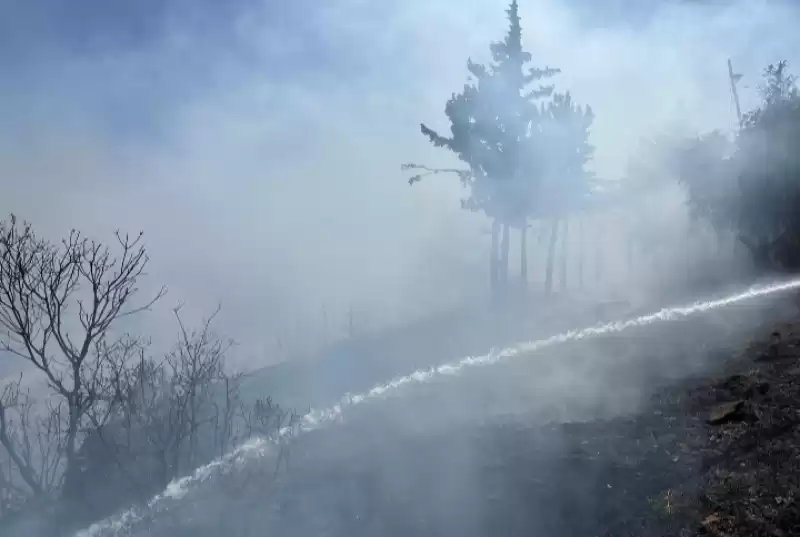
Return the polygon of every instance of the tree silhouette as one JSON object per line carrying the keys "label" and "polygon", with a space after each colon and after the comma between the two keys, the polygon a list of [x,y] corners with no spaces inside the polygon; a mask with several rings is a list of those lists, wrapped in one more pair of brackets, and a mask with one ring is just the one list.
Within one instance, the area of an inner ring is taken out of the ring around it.
{"label": "tree silhouette", "polygon": [[[445,113],[450,122],[450,136],[443,136],[422,123],[421,130],[435,146],[450,150],[469,167],[469,196],[461,203],[467,210],[484,212],[492,221],[491,283],[494,296],[506,287],[508,271],[509,230],[513,226],[524,230],[533,211],[537,179],[541,176],[541,155],[536,144],[540,139],[541,129],[538,124],[542,110],[536,104],[537,100],[551,95],[553,86],[540,85],[530,88],[533,83],[557,74],[558,69],[526,67],[533,57],[522,48],[522,31],[517,1],[513,0],[508,9],[509,28],[504,40],[491,45],[492,62],[487,66],[467,60],[471,76],[461,93],[454,94],[446,104]],[[497,250],[502,228],[502,254]]]}
{"label": "tree silhouette", "polygon": [[798,253],[800,234],[800,215],[797,209],[800,203],[800,159],[796,145],[800,135],[800,96],[795,85],[795,77],[788,73],[786,62],[770,65],[764,70],[765,83],[761,89],[763,101],[762,106],[746,115],[736,142],[737,150],[733,158],[738,172],[739,194],[733,216],[740,240],[750,251],[758,263],[777,269],[796,271],[800,268]]}
{"label": "tree silhouette", "polygon": [[766,67],[761,91],[762,105],[746,114],[732,146],[724,136],[714,132],[686,142],[681,155],[680,179],[687,189],[692,215],[707,219],[719,232],[731,232],[748,250],[757,270],[800,271],[800,214],[797,210],[800,199],[800,157],[795,144],[800,137],[800,96],[795,84],[795,77],[788,73],[786,61]]}
{"label": "tree silhouette", "polygon": [[568,226],[567,221],[569,213],[586,210],[594,183],[594,176],[584,168],[593,155],[594,148],[589,142],[590,129],[594,119],[593,110],[588,106],[582,107],[573,102],[571,95],[567,92],[554,94],[551,102],[542,110],[538,146],[547,156],[542,162],[544,166],[535,212],[538,216],[549,221],[551,226],[551,235],[548,249],[545,282],[546,293],[552,291],[553,269],[559,225],[563,220],[561,273],[562,291],[566,288],[567,251],[566,246]]}

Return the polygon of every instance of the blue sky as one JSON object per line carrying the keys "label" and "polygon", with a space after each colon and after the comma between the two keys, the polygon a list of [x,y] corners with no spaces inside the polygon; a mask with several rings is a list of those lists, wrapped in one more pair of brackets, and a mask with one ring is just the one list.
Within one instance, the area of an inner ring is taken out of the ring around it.
{"label": "blue sky", "polygon": [[[278,9],[250,0],[209,1],[167,0],[10,0],[2,5],[3,15],[0,19],[0,62],[6,75],[0,85],[20,102],[44,103],[54,98],[68,108],[92,112],[86,120],[98,119],[108,128],[120,134],[156,134],[174,105],[208,91],[213,86],[219,65],[224,64],[230,69],[244,69],[256,65],[271,72],[275,79],[300,76],[304,70],[323,68],[330,63],[324,57],[326,48],[315,41],[316,32],[312,30],[313,20],[303,17],[298,2],[282,2]],[[249,10],[256,10],[269,24],[262,28],[278,36],[301,34],[307,47],[301,54],[302,58],[264,58],[243,40],[237,27]],[[11,110],[25,115],[24,105]]]}
{"label": "blue sky", "polygon": [[[476,14],[495,12],[485,25],[493,30],[502,14],[501,6],[488,1],[459,3],[451,0],[430,0],[424,8],[421,2],[338,0],[225,0],[4,0],[0,20],[0,61],[4,74],[1,84],[7,117],[25,119],[29,108],[48,114],[81,114],[84,122],[94,121],[110,135],[158,138],[181,104],[215,91],[226,91],[231,80],[245,78],[258,69],[273,82],[334,87],[345,82],[412,91],[414,66],[402,55],[410,37],[402,32],[408,24],[436,31],[436,25],[452,26],[481,23]],[[718,2],[636,2],[629,0],[607,0],[600,2],[573,0],[557,3],[569,11],[574,25],[583,31],[632,32],[645,30],[671,6],[727,4]],[[526,27],[535,26],[541,21],[525,20]],[[419,21],[409,21],[419,12]]]}
{"label": "blue sky", "polygon": [[[0,22],[0,64],[5,75],[0,85],[5,91],[12,115],[25,114],[25,101],[45,107],[56,89],[62,105],[85,113],[88,106],[93,110],[84,120],[95,120],[116,135],[157,136],[175,104],[191,99],[223,83],[218,78],[261,68],[273,81],[296,81],[308,76],[322,84],[384,76],[387,83],[395,83],[390,72],[375,73],[376,64],[402,51],[383,48],[372,39],[383,28],[391,33],[391,25],[409,4],[395,0],[376,2],[301,0],[224,0],[4,0]],[[578,20],[587,27],[606,26],[622,27],[646,21],[654,12],[653,3],[613,0],[597,3],[572,0]],[[437,22],[446,24],[460,3],[433,1],[427,11],[441,19],[419,21],[434,28]],[[259,33],[269,33],[275,50],[253,45],[247,24],[256,25]],[[343,5],[358,22],[350,27],[331,21],[331,14],[337,14],[337,4]]]}

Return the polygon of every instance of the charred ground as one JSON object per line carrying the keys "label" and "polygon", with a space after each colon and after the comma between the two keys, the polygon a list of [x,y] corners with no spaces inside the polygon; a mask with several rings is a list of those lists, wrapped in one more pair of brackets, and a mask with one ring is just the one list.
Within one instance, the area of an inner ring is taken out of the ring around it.
{"label": "charred ground", "polygon": [[[246,470],[247,486],[232,477],[229,488],[218,479],[204,500],[202,493],[173,513],[176,525],[157,524],[173,536],[177,527],[187,535],[347,535],[425,536],[532,535],[575,536],[794,535],[800,527],[800,511],[795,506],[800,490],[800,327],[794,305],[776,315],[773,303],[763,308],[742,307],[728,313],[654,326],[564,347],[541,361],[532,360],[471,372],[457,381],[419,387],[405,396],[352,411],[342,424],[297,438],[276,480],[263,478],[274,467],[259,463]],[[568,364],[571,377],[563,379],[553,360]],[[604,389],[587,395],[584,389],[590,380]],[[757,326],[753,323],[767,308],[774,313]]]}

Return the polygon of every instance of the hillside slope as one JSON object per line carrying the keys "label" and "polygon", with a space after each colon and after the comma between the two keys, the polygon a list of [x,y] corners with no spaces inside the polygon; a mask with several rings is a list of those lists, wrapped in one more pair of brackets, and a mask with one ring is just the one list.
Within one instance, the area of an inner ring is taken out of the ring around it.
{"label": "hillside slope", "polygon": [[367,390],[398,375],[407,374],[419,368],[426,368],[471,355],[481,355],[492,349],[549,336],[564,331],[651,312],[667,305],[682,305],[694,299],[673,292],[666,296],[653,296],[646,302],[640,298],[581,295],[553,295],[533,294],[517,299],[509,308],[492,310],[482,306],[450,311],[405,325],[392,328],[373,335],[344,340],[334,344],[316,356],[303,360],[288,361],[251,372],[245,379],[244,392],[247,397],[269,396],[283,407],[303,409],[334,404],[343,394]]}
{"label": "hillside slope", "polygon": [[270,458],[255,461],[229,479],[213,481],[171,508],[169,518],[147,523],[147,535],[239,535],[422,536],[547,535],[558,536],[797,535],[800,470],[798,398],[800,394],[800,326],[795,305],[767,302],[563,346],[521,362],[472,371],[458,379],[411,388],[398,397],[352,410],[344,423],[297,438],[277,474]]}

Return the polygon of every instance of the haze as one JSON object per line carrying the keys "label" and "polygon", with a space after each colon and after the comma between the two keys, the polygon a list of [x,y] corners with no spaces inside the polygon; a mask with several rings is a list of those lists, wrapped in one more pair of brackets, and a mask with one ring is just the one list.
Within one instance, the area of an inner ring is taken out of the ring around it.
{"label": "haze", "polygon": [[[72,226],[106,240],[115,229],[144,232],[152,259],[147,285],[167,285],[170,293],[141,329],[171,339],[170,309],[181,301],[196,319],[222,303],[218,329],[239,341],[236,365],[248,369],[309,352],[343,336],[350,309],[359,328],[370,331],[484,299],[488,221],[460,209],[458,182],[443,178],[409,189],[398,165],[410,161],[452,166],[445,152],[435,150],[419,132],[419,122],[446,129],[443,102],[466,81],[466,56],[485,61],[488,43],[504,34],[507,22],[500,2],[444,0],[292,2],[116,2],[34,2],[5,0],[0,19],[0,114],[1,210],[32,221],[40,232],[57,239]],[[521,2],[525,46],[534,52],[534,64],[561,67],[554,84],[595,109],[593,168],[602,179],[619,179],[641,136],[669,129],[684,132],[733,127],[736,119],[728,97],[726,58],[743,74],[742,105],[746,110],[758,100],[754,86],[764,64],[785,58],[800,46],[788,5],[775,2],[564,2],[533,0]]]}
{"label": "haze", "polygon": [[[586,440],[573,434],[594,428],[638,447],[673,435],[671,415],[655,413],[664,386],[689,390],[695,380],[749,352],[761,326],[779,341],[776,322],[797,318],[796,140],[800,97],[791,74],[800,65],[799,7],[789,2],[522,0],[0,0],[0,531],[16,535],[597,534],[599,495],[632,492],[620,512],[657,514],[628,461],[593,475],[569,455]],[[51,251],[73,229],[109,244],[115,232],[144,234],[146,277],[140,278],[141,258],[128,257],[119,270],[80,240]],[[527,99],[521,69],[530,50],[532,67],[558,67],[546,109]],[[706,453],[680,461],[664,448],[666,472],[700,472]],[[127,316],[163,286],[169,290],[148,313]],[[470,170],[424,176],[417,184],[413,165]],[[483,64],[496,55],[490,74],[469,63],[477,87],[468,88],[468,60]],[[659,439],[651,428],[626,428],[642,416],[660,423]],[[460,109],[445,114],[445,103],[464,89]],[[737,87],[745,119],[737,116],[730,89]],[[24,219],[49,243],[20,231]],[[772,284],[769,291],[742,291],[753,283]],[[210,330],[203,319],[222,307]]]}

